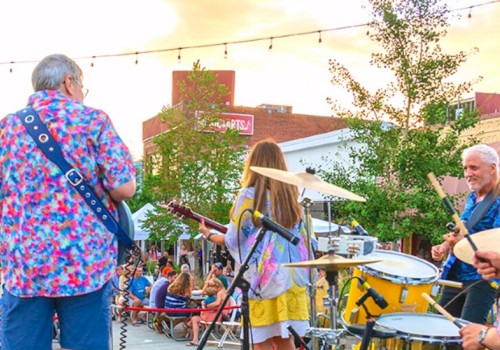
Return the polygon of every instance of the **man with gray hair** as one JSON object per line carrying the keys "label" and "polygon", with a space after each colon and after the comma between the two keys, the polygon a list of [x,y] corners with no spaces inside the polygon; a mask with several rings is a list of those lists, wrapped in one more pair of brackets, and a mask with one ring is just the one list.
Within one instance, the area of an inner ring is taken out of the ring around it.
{"label": "man with gray hair", "polygon": [[[488,313],[492,306],[497,292],[487,281],[482,280],[475,267],[457,259],[452,252],[453,245],[465,236],[461,233],[452,233],[444,235],[444,243],[432,247],[431,252],[433,259],[437,261],[442,261],[445,255],[450,253],[441,274],[441,279],[456,281],[462,283],[462,288],[444,286],[438,303],[454,316],[479,324],[486,324]],[[500,202],[496,188],[499,177],[499,158],[497,153],[492,147],[485,145],[478,145],[465,149],[462,155],[462,161],[464,172],[464,176],[470,190],[461,218],[465,223],[470,234],[494,228],[500,227]]]}
{"label": "man with gray hair", "polygon": [[[110,232],[61,171],[56,164],[48,160],[24,126],[18,113],[13,113],[0,120],[0,256],[5,279],[1,328],[1,349],[51,349],[53,316],[57,314],[61,328],[60,339],[61,347],[69,349],[108,349],[110,329],[110,283],[116,264],[116,237]],[[83,101],[88,92],[83,86],[83,75],[79,66],[71,59],[63,55],[49,55],[39,62],[32,73],[33,93],[27,102],[37,113],[61,149],[66,161],[79,172],[111,213],[118,217],[116,202],[131,198],[135,192],[135,172],[129,150],[119,137],[108,116],[103,111],[86,106]]]}

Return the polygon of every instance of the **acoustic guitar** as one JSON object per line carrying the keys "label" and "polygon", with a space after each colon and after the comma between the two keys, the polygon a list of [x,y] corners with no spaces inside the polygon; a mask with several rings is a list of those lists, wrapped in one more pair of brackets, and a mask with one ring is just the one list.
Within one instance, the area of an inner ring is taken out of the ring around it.
{"label": "acoustic guitar", "polygon": [[189,207],[176,202],[177,201],[170,201],[166,206],[162,205],[162,207],[167,209],[170,212],[176,216],[182,218],[189,218],[201,223],[201,220],[204,220],[206,226],[210,228],[214,229],[224,234],[227,232],[227,227],[224,226],[217,222],[200,215],[192,211]]}

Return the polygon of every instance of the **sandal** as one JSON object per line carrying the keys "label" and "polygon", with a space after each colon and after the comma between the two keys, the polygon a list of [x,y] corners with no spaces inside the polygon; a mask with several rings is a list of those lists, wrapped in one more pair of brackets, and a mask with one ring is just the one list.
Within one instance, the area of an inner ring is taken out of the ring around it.
{"label": "sandal", "polygon": [[188,346],[198,346],[198,344],[193,342],[189,342],[185,345]]}

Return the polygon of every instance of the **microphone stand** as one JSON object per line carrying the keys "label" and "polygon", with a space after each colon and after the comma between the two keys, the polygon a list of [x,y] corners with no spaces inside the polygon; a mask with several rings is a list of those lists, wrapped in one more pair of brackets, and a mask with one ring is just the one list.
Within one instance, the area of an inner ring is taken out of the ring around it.
{"label": "microphone stand", "polygon": [[371,340],[375,323],[376,322],[373,316],[369,313],[368,309],[364,303],[369,296],[369,293],[365,293],[356,303],[357,305],[363,307],[367,315],[367,321],[366,325],[364,329],[362,340],[359,350],[368,350]]}
{"label": "microphone stand", "polygon": [[249,262],[259,244],[262,240],[266,231],[265,229],[261,227],[256,235],[256,239],[250,250],[246,256],[230,286],[229,286],[225,297],[218,309],[214,319],[210,324],[206,331],[203,334],[198,345],[197,350],[203,349],[207,342],[210,334],[214,329],[217,322],[224,308],[237,287],[239,287],[242,291],[241,311],[243,328],[243,342],[241,350],[250,350],[249,313],[248,293],[250,289],[250,283],[243,278],[244,274],[249,268]]}

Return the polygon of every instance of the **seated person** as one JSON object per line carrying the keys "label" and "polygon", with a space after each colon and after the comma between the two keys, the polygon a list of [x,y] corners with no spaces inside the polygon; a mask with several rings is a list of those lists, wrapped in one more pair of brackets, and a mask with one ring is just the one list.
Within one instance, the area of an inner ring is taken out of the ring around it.
{"label": "seated person", "polygon": [[[133,277],[130,281],[128,292],[129,298],[129,305],[135,307],[139,307],[149,305],[149,300],[147,297],[151,289],[151,284],[149,280],[143,275],[143,270],[142,266],[137,266]],[[132,324],[138,326],[139,324],[138,317],[139,311],[132,311]],[[145,316],[141,321],[145,322]]]}
{"label": "seated person", "polygon": [[167,290],[170,285],[177,277],[177,272],[174,270],[172,270],[167,272],[166,277],[166,281],[158,287],[154,296],[154,307],[159,308],[164,308],[165,306],[165,302],[167,291]]}
{"label": "seated person", "polygon": [[217,263],[212,264],[212,267],[206,279],[205,285],[206,287],[206,282],[215,278],[219,279],[222,283],[225,289],[227,289],[229,285],[227,277],[223,274],[224,265],[220,262],[215,262]]}
{"label": "seated person", "polygon": [[206,305],[212,304],[216,300],[216,296],[217,290],[215,286],[210,286],[206,288],[205,291],[206,296],[202,303],[202,307],[206,309]]}
{"label": "seated person", "polygon": [[[193,346],[198,345],[199,339],[199,323],[203,321],[208,323],[213,321],[217,312],[215,309],[210,311],[202,311],[200,315],[193,315],[191,319],[187,324],[188,327],[192,327],[193,333],[193,337],[192,341],[187,344]],[[220,306],[226,296],[226,290],[221,281],[216,278],[214,278],[208,282],[205,288],[204,287],[205,292],[210,288],[215,288],[216,292],[216,300],[213,302],[204,306],[207,308],[215,308]],[[225,311],[223,315],[229,313]]]}
{"label": "seated person", "polygon": [[[165,301],[165,308],[172,309],[187,309],[189,305],[192,290],[190,284],[191,276],[185,272],[179,274],[175,280],[170,284],[167,290]],[[186,312],[187,313],[179,312],[167,312],[166,314],[169,316],[177,316],[190,317],[192,313]]]}

